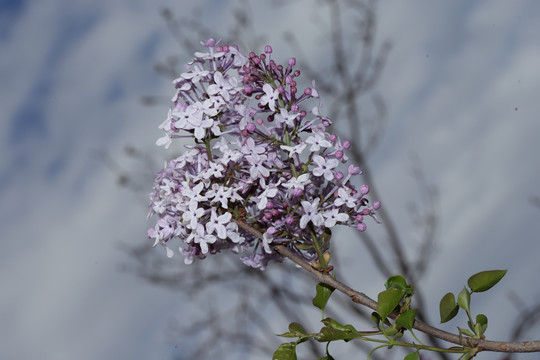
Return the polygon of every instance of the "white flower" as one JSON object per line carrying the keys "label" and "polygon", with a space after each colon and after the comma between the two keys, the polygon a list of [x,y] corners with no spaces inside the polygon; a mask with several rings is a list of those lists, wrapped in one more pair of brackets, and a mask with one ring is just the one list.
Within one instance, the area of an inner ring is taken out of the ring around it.
{"label": "white flower", "polygon": [[265,208],[268,202],[268,198],[272,198],[276,196],[278,192],[278,188],[276,188],[280,185],[281,181],[280,179],[277,184],[270,184],[267,186],[265,181],[264,178],[260,180],[260,184],[261,186],[264,190],[259,196],[258,209],[261,210]]}
{"label": "white flower", "polygon": [[227,209],[228,207],[228,201],[231,197],[232,191],[230,188],[226,188],[223,186],[217,184],[213,184],[212,189],[206,192],[206,196],[209,198],[212,198],[211,203],[221,202],[221,207]]}
{"label": "white flower", "polygon": [[273,236],[269,234],[267,233],[269,232],[265,232],[263,235],[262,244],[263,242],[263,247],[266,253],[271,253],[272,251],[269,245],[273,240]]}
{"label": "white flower", "polygon": [[319,151],[321,147],[327,148],[333,145],[327,140],[325,138],[324,134],[320,132],[315,132],[313,136],[308,137],[305,142],[312,145],[310,148],[311,153],[312,152]]}
{"label": "white flower", "polygon": [[179,78],[173,81],[174,85],[175,84],[179,82],[183,79],[191,80],[194,83],[198,83],[201,79],[206,77],[210,72],[208,70],[204,70],[200,64],[194,64],[192,70],[188,72],[184,73],[181,74],[181,78]]}
{"label": "white flower", "polygon": [[300,143],[300,144],[290,147],[292,146],[281,145],[280,148],[284,150],[289,152],[289,157],[293,157],[294,154],[296,154],[300,155],[304,150],[307,146],[307,144],[305,143]]}
{"label": "white flower", "polygon": [[289,189],[300,189],[304,190],[304,186],[310,184],[311,182],[309,178],[309,174],[305,173],[297,177],[293,177],[289,180],[287,182],[283,183],[283,186]]}
{"label": "white flower", "polygon": [[226,226],[227,232],[227,236],[232,242],[236,244],[240,244],[244,242],[245,238],[239,234],[238,230],[238,226],[235,222],[231,222]]}
{"label": "white flower", "polygon": [[326,211],[323,213],[324,219],[325,217],[324,225],[329,228],[334,227],[338,221],[341,222],[345,222],[349,219],[349,215],[344,213],[339,213],[339,209],[333,209]]}
{"label": "white flower", "polygon": [[324,220],[322,215],[318,213],[318,206],[321,199],[317,198],[312,203],[305,201],[301,202],[304,212],[300,220],[300,228],[304,229],[310,220],[316,227],[322,225]]}
{"label": "white flower", "polygon": [[263,86],[263,90],[265,94],[260,99],[260,104],[264,105],[268,104],[268,105],[272,111],[275,111],[275,103],[278,98],[279,94],[278,90],[273,88],[270,84],[266,83]]}
{"label": "white flower", "polygon": [[292,128],[295,126],[294,121],[300,114],[299,113],[293,114],[288,114],[287,110],[282,108],[280,111],[280,114],[275,115],[275,119],[278,124],[284,123],[288,126]]}
{"label": "white flower", "polygon": [[351,189],[342,187],[338,189],[338,196],[334,201],[334,205],[339,207],[340,205],[341,207],[344,203],[347,207],[351,208],[354,208],[357,204],[357,199],[351,195]]}
{"label": "white flower", "polygon": [[256,155],[265,153],[266,151],[265,147],[259,145],[255,145],[253,138],[249,137],[241,149],[242,153],[252,155]]}
{"label": "white flower", "polygon": [[225,225],[229,223],[232,217],[231,213],[226,213],[222,215],[218,216],[214,208],[213,207],[211,214],[211,218],[206,225],[206,229],[209,234],[216,232],[218,237],[221,239],[225,239],[227,236],[226,229]]}
{"label": "white flower", "polygon": [[172,142],[172,140],[169,134],[165,134],[164,136],[160,138],[155,142],[157,146],[163,146],[167,149],[169,148]]}
{"label": "white flower", "polygon": [[192,188],[190,188],[190,186],[188,182],[183,182],[182,185],[183,187],[182,191],[182,195],[188,198],[189,203],[193,202],[197,203],[201,201],[206,201],[207,197],[203,195],[201,195],[201,191],[202,191],[204,187],[204,183],[200,182]]}
{"label": "white flower", "polygon": [[332,169],[336,168],[339,164],[339,161],[336,159],[329,159],[327,160],[323,157],[319,155],[314,155],[313,160],[318,166],[312,170],[313,175],[318,176],[323,176],[324,174],[325,179],[329,181],[333,180],[334,176]]}
{"label": "white flower", "polygon": [[220,161],[223,165],[227,166],[229,162],[233,162],[233,163],[240,159],[242,157],[242,153],[236,150],[224,150],[226,151],[222,151],[223,155]]}
{"label": "white flower", "polygon": [[198,204],[195,202],[191,202],[189,205],[189,209],[183,213],[182,217],[184,222],[189,222],[189,224],[185,226],[191,229],[196,229],[198,224],[198,220],[205,212],[203,208],[198,207]]}
{"label": "white flower", "polygon": [[209,85],[207,89],[208,94],[213,95],[219,94],[226,102],[230,101],[230,92],[235,91],[234,89],[237,85],[237,79],[235,77],[226,79],[221,71],[216,71],[214,74],[214,80],[215,84]]}
{"label": "white flower", "polygon": [[259,177],[260,174],[263,177],[268,177],[270,173],[269,174],[269,169],[264,166],[264,162],[266,161],[267,157],[266,155],[255,155],[251,156],[246,156],[246,160],[250,163],[251,167],[250,168],[250,175],[252,179],[255,179]]}
{"label": "white flower", "polygon": [[196,117],[190,117],[188,120],[188,124],[194,131],[195,138],[199,140],[202,140],[206,134],[206,129],[214,126],[214,120],[207,118],[203,119],[202,117],[198,116]]}
{"label": "white flower", "polygon": [[222,164],[215,162],[209,162],[209,168],[204,172],[203,177],[204,179],[208,179],[211,177],[219,178],[223,177],[223,173],[224,169]]}
{"label": "white flower", "polygon": [[214,235],[208,234],[205,233],[204,228],[200,223],[197,227],[196,231],[192,233],[186,242],[190,242],[192,241],[200,245],[202,255],[208,252],[208,244],[213,244],[217,239]]}

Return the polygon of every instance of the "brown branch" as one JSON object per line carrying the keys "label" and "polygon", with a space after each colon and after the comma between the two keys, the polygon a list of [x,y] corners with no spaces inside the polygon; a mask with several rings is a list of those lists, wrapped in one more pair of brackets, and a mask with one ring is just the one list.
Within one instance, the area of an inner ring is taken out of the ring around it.
{"label": "brown branch", "polygon": [[[463,338],[458,335],[444,331],[426,324],[416,319],[414,328],[420,331],[434,336],[445,341],[460,345],[478,347],[479,351],[510,352],[508,353],[521,352],[540,352],[540,341],[515,342],[493,341]],[[375,310],[377,309],[377,302],[366,295],[351,288],[328,275],[314,268],[308,263],[295,254],[289,249],[282,245],[275,245],[274,250],[283,256],[288,258],[309,272],[316,277],[318,281],[331,286],[348,296],[355,302]],[[392,314],[391,318],[397,317],[397,314]]]}
{"label": "brown branch", "polygon": [[[464,338],[462,337],[431,326],[417,319],[413,327],[422,332],[448,342],[464,346],[471,346],[476,347],[481,351],[508,352],[508,353],[527,352],[540,352],[540,341],[514,342],[494,341]],[[350,297],[353,302],[363,305],[374,310],[377,310],[377,302],[366,295],[353,289],[333,278],[328,274],[320,271],[316,269],[285,246],[281,245],[274,245],[273,248],[279,254],[289,259],[315,276],[319,282],[329,285]],[[244,230],[261,239],[263,234],[256,229],[241,221],[237,221],[237,224]],[[391,314],[390,317],[395,319],[398,314]]]}

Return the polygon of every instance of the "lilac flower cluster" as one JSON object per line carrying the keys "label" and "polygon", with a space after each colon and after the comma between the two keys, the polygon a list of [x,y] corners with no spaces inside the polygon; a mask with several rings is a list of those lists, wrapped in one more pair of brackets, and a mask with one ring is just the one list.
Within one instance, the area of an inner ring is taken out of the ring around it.
{"label": "lilac flower cluster", "polygon": [[[272,248],[272,244],[283,244],[311,263],[327,265],[331,228],[337,225],[352,226],[363,232],[366,228],[364,218],[379,208],[380,202],[369,203],[365,196],[369,191],[367,184],[356,188],[350,181],[351,177],[361,174],[360,168],[348,164],[346,152],[351,144],[326,131],[332,121],[319,113],[320,101],[315,85],[298,94],[296,79],[301,72],[294,69],[296,60],[291,57],[286,66],[278,65],[271,59],[272,47],[266,46],[263,54],[245,56],[234,46],[220,45],[220,41],[210,40],[202,44],[208,51],[195,53],[195,59],[186,65],[187,71],[174,81],[176,92],[167,117],[160,127],[166,134],[155,143],[168,148],[176,139],[188,137],[194,140],[179,157],[169,161],[158,174],[151,195],[150,216],[157,215],[156,225],[148,230],[148,237],[165,247],[169,258],[174,252],[167,246],[176,237],[184,244],[179,248],[188,265],[195,257],[202,258],[226,249],[242,254],[241,260],[248,266],[264,269],[270,260],[282,260]],[[306,103],[314,98],[317,103],[309,109]],[[246,224],[255,231],[247,231]]]}

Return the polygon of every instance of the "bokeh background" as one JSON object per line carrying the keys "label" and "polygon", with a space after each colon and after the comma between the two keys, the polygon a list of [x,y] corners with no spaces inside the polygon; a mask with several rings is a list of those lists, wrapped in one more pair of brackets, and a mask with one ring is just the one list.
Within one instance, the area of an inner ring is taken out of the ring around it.
{"label": "bokeh background", "polygon": [[[84,0],[0,1],[0,227],[0,359],[169,359],[182,353],[171,334],[171,320],[188,321],[188,315],[206,309],[185,299],[181,292],[153,286],[121,268],[129,261],[128,244],[143,244],[147,227],[145,193],[150,191],[150,183],[134,192],[118,185],[118,169],[143,179],[160,168],[161,163],[135,161],[124,152],[127,146],[163,159],[171,155],[153,144],[160,134],[157,128],[167,114],[167,103],[147,107],[140,101],[145,95],[172,96],[171,80],[157,74],[153,65],[175,55],[187,62],[192,55],[180,46],[160,14],[164,8],[205,24],[207,33],[219,39],[235,26],[234,9],[247,9],[262,38],[273,46],[275,60],[286,61],[291,55],[325,72],[331,46],[324,6],[318,1],[199,1]],[[370,174],[386,207],[399,220],[398,229],[405,238],[415,239],[418,226],[410,219],[411,201],[423,204],[417,193],[418,179],[410,174],[418,167],[437,191],[437,240],[431,265],[421,285],[429,298],[427,310],[437,319],[439,299],[448,291],[459,292],[470,274],[487,269],[510,269],[505,279],[489,294],[477,296],[475,307],[490,316],[489,338],[507,339],[510,325],[519,320],[519,311],[535,305],[540,293],[539,237],[540,131],[540,3],[536,1],[387,1],[377,4],[376,38],[393,44],[376,90],[386,100],[386,127],[369,153]],[[369,278],[371,261],[350,255],[342,264],[356,267],[349,277],[362,279],[354,285],[373,297],[382,289],[383,277]],[[301,51],[283,41],[283,31],[291,31],[300,42]],[[531,327],[522,340],[540,339],[540,329]],[[286,323],[275,325],[274,333],[284,332]],[[152,249],[148,240],[148,251],[163,252],[161,248]],[[411,240],[410,252],[419,251]],[[345,249],[353,241],[344,239]],[[180,256],[168,261],[182,262]],[[331,72],[320,75],[331,79]]]}

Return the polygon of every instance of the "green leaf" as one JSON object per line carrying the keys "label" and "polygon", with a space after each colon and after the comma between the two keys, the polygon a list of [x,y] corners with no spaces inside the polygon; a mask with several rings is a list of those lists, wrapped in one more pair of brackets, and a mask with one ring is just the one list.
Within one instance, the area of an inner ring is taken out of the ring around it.
{"label": "green leaf", "polygon": [[272,357],[272,360],[297,360],[297,358],[295,350],[295,345],[292,343],[282,343],[274,353]]}
{"label": "green leaf", "polygon": [[408,295],[412,295],[414,292],[414,286],[407,283],[405,278],[400,275],[390,276],[385,284],[386,289],[390,289],[391,288],[405,290]]}
{"label": "green leaf", "polygon": [[405,328],[410,331],[412,329],[417,311],[416,309],[410,309],[399,315],[397,319],[396,320],[396,324]]}
{"label": "green leaf", "polygon": [[353,332],[357,332],[353,325],[347,324],[348,325],[343,325],[331,318],[326,318],[321,321],[321,322],[328,327],[334,329],[342,331]]}
{"label": "green leaf", "polygon": [[457,302],[459,306],[460,307],[469,313],[470,311],[470,297],[471,293],[468,291],[466,287],[464,287],[462,291],[458,294],[458,297]]}
{"label": "green leaf", "polygon": [[316,295],[313,300],[312,302],[314,306],[318,307],[321,311],[324,311],[326,305],[332,293],[335,289],[327,284],[319,283],[316,287]]}
{"label": "green leaf", "polygon": [[453,293],[450,292],[443,296],[440,302],[440,313],[441,323],[445,323],[453,318],[457,315],[459,308],[456,303],[455,298]]}
{"label": "green leaf", "polygon": [[487,317],[483,314],[478,314],[476,317],[475,331],[478,336],[482,336],[485,332],[488,326],[488,321]]}
{"label": "green leaf", "polygon": [[420,360],[420,356],[418,352],[413,352],[415,353],[410,353],[405,356],[404,360]]}
{"label": "green leaf", "polygon": [[372,312],[371,315],[371,319],[379,328],[379,325],[382,321],[382,319],[380,315],[376,312]]}
{"label": "green leaf", "polygon": [[278,334],[275,336],[284,337],[293,338],[298,337],[298,335],[294,333],[290,332],[284,332],[286,333]]}
{"label": "green leaf", "polygon": [[467,329],[465,329],[458,327],[458,332],[461,334],[463,334],[467,336],[471,337],[474,335]]}
{"label": "green leaf", "polygon": [[504,276],[508,270],[492,270],[490,271],[486,271],[480,272],[471,276],[468,280],[468,284],[472,292],[481,292],[485,291],[489,289],[499,282]]}
{"label": "green leaf", "polygon": [[386,289],[393,288],[405,290],[409,287],[404,277],[400,275],[390,276],[385,284]]}
{"label": "green leaf", "polygon": [[289,326],[289,332],[294,334],[297,336],[306,335],[307,333],[303,326],[300,324],[296,322],[292,322]]}
{"label": "green leaf", "polygon": [[332,328],[327,327],[323,327],[318,334],[313,337],[320,342],[325,342],[337,340],[343,340],[348,341],[360,337],[360,336],[355,330],[354,332],[348,331],[339,330]]}
{"label": "green leaf", "polygon": [[383,319],[387,317],[390,313],[392,313],[401,300],[405,294],[405,290],[391,288],[381,292],[378,296],[377,311]]}

